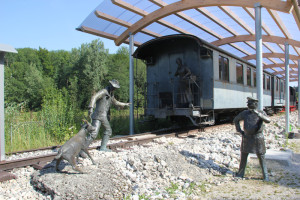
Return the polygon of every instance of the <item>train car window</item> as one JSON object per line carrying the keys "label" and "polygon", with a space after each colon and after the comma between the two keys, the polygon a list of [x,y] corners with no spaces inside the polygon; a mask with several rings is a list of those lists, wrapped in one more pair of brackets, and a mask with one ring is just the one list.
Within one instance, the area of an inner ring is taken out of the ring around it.
{"label": "train car window", "polygon": [[254,87],[256,87],[256,70],[253,70],[253,77],[254,83]]}
{"label": "train car window", "polygon": [[266,76],[267,82],[267,90],[270,90],[270,76],[268,75]]}
{"label": "train car window", "polygon": [[276,78],[276,91],[278,91],[279,87],[279,80],[280,79]]}
{"label": "train car window", "polygon": [[200,54],[201,58],[210,58],[212,55],[212,51],[204,47],[200,47]]}
{"label": "train car window", "polygon": [[249,67],[247,67],[247,85],[250,86],[251,86],[251,68]]}
{"label": "train car window", "polygon": [[151,55],[150,57],[147,57],[146,60],[145,60],[147,65],[154,65],[154,59]]}
{"label": "train car window", "polygon": [[228,58],[222,57],[224,56],[219,56],[219,80],[220,80],[224,81],[229,82],[229,62]]}
{"label": "train car window", "polygon": [[237,83],[243,84],[244,82],[243,69],[243,65],[239,63],[236,63],[236,75],[237,81],[236,79]]}
{"label": "train car window", "polygon": [[263,74],[263,89],[266,89],[265,78],[266,80],[265,74]]}

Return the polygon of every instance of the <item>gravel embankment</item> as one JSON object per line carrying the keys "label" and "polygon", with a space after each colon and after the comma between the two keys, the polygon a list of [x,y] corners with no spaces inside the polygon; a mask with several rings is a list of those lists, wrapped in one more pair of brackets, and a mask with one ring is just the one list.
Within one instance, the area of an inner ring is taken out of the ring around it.
{"label": "gravel embankment", "polygon": [[[246,171],[246,178],[242,179],[233,177],[232,174],[238,170],[241,138],[236,132],[234,125],[228,125],[221,128],[215,128],[205,132],[200,132],[193,137],[181,138],[161,138],[146,146],[135,146],[117,153],[113,152],[105,153],[92,149],[91,154],[98,165],[93,165],[89,159],[80,160],[79,166],[87,173],[81,174],[74,172],[68,163],[64,162],[59,166],[66,173],[56,173],[54,169],[55,162],[49,163],[49,167],[37,172],[32,167],[16,169],[12,172],[17,175],[18,179],[0,183],[0,199],[132,199],[136,200],[141,199],[246,199],[300,199],[300,173],[299,169],[300,165],[299,151],[295,156],[295,160],[289,167],[268,161],[268,167],[270,174],[270,182],[263,182],[257,159],[248,159],[248,167]],[[271,116],[272,122],[266,125],[265,132],[265,138],[267,149],[282,150],[286,143],[284,133],[285,115]],[[291,124],[297,131],[297,112],[293,112],[290,117]],[[290,145],[295,141],[300,146],[299,139],[295,140],[289,140]]]}

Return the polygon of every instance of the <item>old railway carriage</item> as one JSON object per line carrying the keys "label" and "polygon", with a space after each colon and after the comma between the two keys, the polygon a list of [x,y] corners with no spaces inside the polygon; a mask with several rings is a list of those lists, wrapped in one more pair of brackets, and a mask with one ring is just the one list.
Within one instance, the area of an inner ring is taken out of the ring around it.
{"label": "old railway carriage", "polygon": [[[179,34],[166,36],[151,40],[143,44],[134,52],[133,57],[140,59],[145,60],[147,67],[147,97],[145,115],[151,115],[157,118],[164,118],[169,116],[178,119],[189,118],[195,125],[202,124],[214,124],[215,120],[234,115],[242,110],[247,108],[246,99],[249,95],[256,98],[256,69],[254,65],[230,53],[223,50],[192,35]],[[263,104],[266,109],[273,109],[280,108],[284,103],[283,88],[283,80],[266,72],[263,73],[264,87],[264,100]]]}

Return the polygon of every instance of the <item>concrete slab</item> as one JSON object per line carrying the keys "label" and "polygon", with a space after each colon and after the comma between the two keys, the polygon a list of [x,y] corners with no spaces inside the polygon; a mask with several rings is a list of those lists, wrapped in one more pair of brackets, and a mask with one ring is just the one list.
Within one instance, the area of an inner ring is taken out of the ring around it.
{"label": "concrete slab", "polygon": [[[266,160],[274,161],[277,162],[282,165],[286,166],[290,166],[292,162],[293,156],[293,151],[289,150],[282,151],[276,150],[267,150],[265,156]],[[254,154],[250,154],[249,157],[252,158],[257,159],[257,156]]]}

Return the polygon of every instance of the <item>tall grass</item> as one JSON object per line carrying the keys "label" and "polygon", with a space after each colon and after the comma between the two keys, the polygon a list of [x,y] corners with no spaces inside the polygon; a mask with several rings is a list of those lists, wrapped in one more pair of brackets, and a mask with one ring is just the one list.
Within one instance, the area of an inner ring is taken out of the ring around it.
{"label": "tall grass", "polygon": [[[62,144],[78,132],[81,126],[82,119],[87,115],[87,111],[82,111],[74,108],[66,95],[60,91],[50,91],[43,101],[42,111],[32,112],[24,109],[25,104],[12,104],[6,105],[5,112],[5,134],[6,144],[5,148],[7,153],[18,151],[31,149]],[[113,136],[118,135],[129,135],[129,109],[119,110],[112,107],[110,111],[110,124],[112,128]],[[141,124],[141,118],[137,119],[137,111],[135,111],[134,133],[140,133],[168,127],[171,125],[170,121],[162,119],[161,120],[145,121]],[[103,128],[101,128],[97,138],[101,138],[103,134]],[[143,114],[143,109],[138,110],[139,115]]]}
{"label": "tall grass", "polygon": [[57,142],[48,136],[45,131],[43,122],[38,120],[37,116],[35,112],[29,112],[23,109],[24,107],[24,103],[20,104],[6,104],[5,109],[5,151],[8,153],[17,151],[30,149],[42,147],[49,146],[57,144]]}

